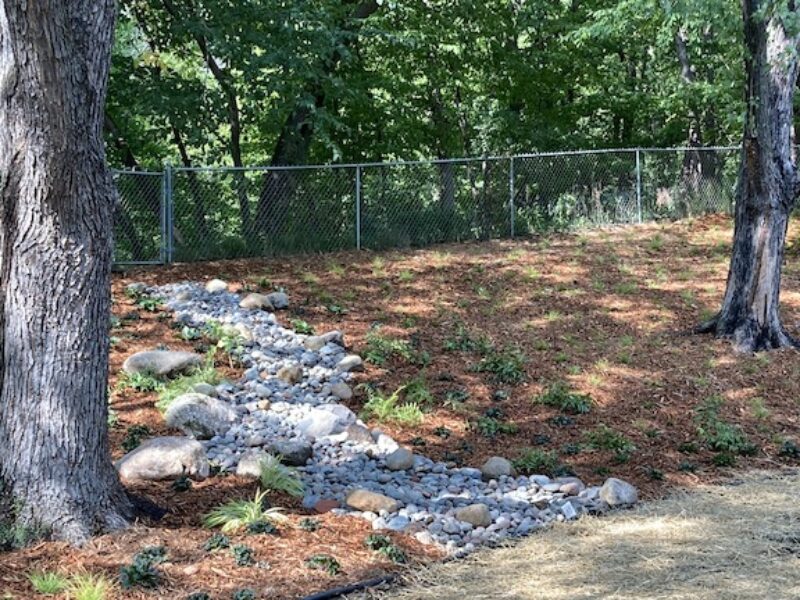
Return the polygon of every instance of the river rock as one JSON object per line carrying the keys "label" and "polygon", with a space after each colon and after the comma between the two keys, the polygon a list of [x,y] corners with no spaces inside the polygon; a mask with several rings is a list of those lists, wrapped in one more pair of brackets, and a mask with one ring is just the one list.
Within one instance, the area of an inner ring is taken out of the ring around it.
{"label": "river rock", "polygon": [[307,462],[313,455],[313,448],[311,444],[307,442],[299,440],[278,440],[270,446],[270,452],[276,455],[280,455],[283,463],[290,466],[305,466]]}
{"label": "river rock", "polygon": [[387,468],[393,471],[404,471],[414,467],[414,454],[406,448],[401,447],[386,456],[385,461]]}
{"label": "river rock", "polygon": [[331,393],[335,396],[341,400],[350,400],[353,396],[352,390],[348,384],[342,382],[338,382],[331,385]]}
{"label": "river rock", "polygon": [[187,393],[176,398],[169,406],[164,416],[166,424],[198,439],[209,439],[215,436],[224,434],[238,418],[237,412],[225,402],[213,397],[198,393]]}
{"label": "river rock", "polygon": [[269,299],[268,296],[257,293],[250,293],[239,302],[239,307],[248,310],[261,310],[272,311],[274,308]]}
{"label": "river rock", "polygon": [[467,506],[458,508],[454,511],[454,515],[457,520],[468,523],[476,527],[485,527],[491,524],[492,520],[489,508],[485,504],[477,503]]}
{"label": "river rock", "polygon": [[271,305],[276,309],[284,309],[288,308],[289,304],[289,299],[287,294],[283,292],[274,292],[267,295],[267,298]]}
{"label": "river rock", "polygon": [[248,479],[259,479],[261,475],[261,466],[262,460],[267,456],[263,450],[253,449],[245,452],[240,458],[236,468],[236,475]]}
{"label": "river rock", "polygon": [[348,494],[345,502],[350,508],[364,512],[369,512],[378,513],[383,510],[391,513],[399,509],[400,503],[393,499],[381,494],[364,489],[357,489]]}
{"label": "river rock", "polygon": [[201,443],[190,438],[169,436],[153,438],[144,442],[140,446],[117,461],[116,466],[122,479],[135,480],[154,480],[175,479],[183,475],[200,480],[205,479],[209,473],[209,466],[205,451]]}
{"label": "river rock", "polygon": [[310,336],[304,339],[303,344],[306,349],[313,351],[318,351],[324,347],[328,343],[332,342],[341,345],[343,344],[343,334],[339,331],[331,331],[324,334],[314,336]]}
{"label": "river rock", "polygon": [[205,286],[206,291],[210,293],[218,293],[226,291],[228,286],[226,282],[220,279],[215,278],[207,282]]}
{"label": "river rock", "polygon": [[130,374],[147,374],[159,377],[165,377],[185,372],[202,364],[202,358],[194,353],[182,351],[153,350],[137,352],[126,359],[123,365],[123,370]]}
{"label": "river rock", "polygon": [[358,371],[363,370],[363,361],[360,356],[352,354],[344,357],[337,363],[336,368],[340,371],[348,372],[351,371]]}
{"label": "river rock", "polygon": [[303,372],[301,367],[297,365],[291,365],[280,368],[275,376],[281,380],[290,385],[298,383],[302,380]]}
{"label": "river rock", "polygon": [[498,456],[493,456],[487,460],[481,468],[482,476],[486,479],[497,479],[502,476],[508,476],[512,475],[514,471],[512,463],[506,459]]}
{"label": "river rock", "polygon": [[297,424],[297,429],[300,434],[312,440],[318,438],[323,437],[342,432],[346,426],[337,415],[332,412],[318,408],[314,408],[309,411],[308,416]]}

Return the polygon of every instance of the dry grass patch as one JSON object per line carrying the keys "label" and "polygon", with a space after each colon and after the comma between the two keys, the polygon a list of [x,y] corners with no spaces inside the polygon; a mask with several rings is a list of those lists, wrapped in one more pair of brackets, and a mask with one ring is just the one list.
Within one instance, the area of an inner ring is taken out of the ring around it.
{"label": "dry grass patch", "polygon": [[553,600],[623,599],[694,600],[800,598],[800,505],[796,502],[800,492],[800,473],[794,469],[778,473],[755,472],[721,485],[703,485],[689,492],[678,492],[665,499],[645,504],[636,510],[560,525],[508,547],[480,552],[465,560],[441,564],[417,573],[407,587],[361,597],[413,600],[512,599]]}

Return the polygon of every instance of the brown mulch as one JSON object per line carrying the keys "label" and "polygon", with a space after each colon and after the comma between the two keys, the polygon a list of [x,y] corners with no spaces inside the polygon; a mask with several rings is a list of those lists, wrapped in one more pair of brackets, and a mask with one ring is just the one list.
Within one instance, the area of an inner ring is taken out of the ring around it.
{"label": "brown mulch", "polygon": [[[166,318],[139,308],[124,293],[125,284],[138,281],[154,284],[221,277],[241,291],[286,288],[292,307],[278,317],[286,327],[294,318],[306,321],[319,332],[340,329],[353,352],[365,353],[365,335],[378,324],[380,334],[408,341],[417,353],[427,353],[431,362],[425,367],[394,357],[382,368],[370,364],[357,378],[389,392],[421,376],[434,396],[419,427],[372,423],[430,457],[476,467],[493,454],[515,458],[524,446],[552,450],[587,482],[598,483],[611,474],[639,485],[645,497],[660,497],[670,488],[714,482],[731,471],[714,465],[714,454],[699,444],[695,409],[712,396],[723,399],[720,417],[741,427],[758,449],[755,456],[737,458],[737,468],[770,468],[793,460],[777,455],[784,438],[800,441],[799,393],[800,353],[791,349],[758,356],[734,355],[728,342],[687,333],[719,305],[727,272],[732,227],[726,218],[712,217],[671,224],[638,226],[514,241],[443,245],[427,249],[380,252],[344,252],[321,255],[216,262],[130,270],[114,277],[114,313],[119,317],[135,312],[139,318],[122,320],[111,356],[110,387],[114,389],[121,362],[133,352],[163,344],[174,349],[194,349],[194,343],[180,340]],[[280,537],[244,536],[270,570],[234,568],[230,555],[209,556],[200,549],[209,532],[199,527],[199,516],[226,499],[251,495],[255,486],[230,477],[211,479],[180,495],[167,484],[149,484],[134,491],[173,511],[161,523],[145,523],[123,534],[100,537],[81,551],[56,544],[44,544],[19,552],[0,555],[0,591],[31,595],[24,573],[58,564],[114,572],[143,546],[160,539],[170,549],[166,586],[140,597],[176,597],[201,588],[226,599],[236,587],[253,587],[269,598],[295,598],[317,590],[369,577],[392,568],[362,545],[370,526],[361,520],[322,516],[325,528],[314,534],[288,528]],[[498,384],[489,374],[474,371],[479,353],[442,350],[460,326],[472,336],[486,335],[498,348],[516,346],[525,353],[524,381],[517,385]],[[150,392],[114,391],[112,404],[120,420],[110,435],[115,458],[128,426],[145,423],[157,435],[167,433]],[[563,382],[596,401],[589,414],[572,416],[573,423],[552,421],[560,412],[532,401],[554,382]],[[585,434],[602,424],[615,429],[636,445],[628,461],[619,463],[609,451],[587,450]],[[791,251],[785,268],[782,298],[785,325],[794,332],[800,315],[800,265]],[[473,426],[488,408],[519,428],[517,433],[485,437]],[[321,552],[334,554],[345,571],[336,579],[305,568],[304,559]],[[397,538],[419,562],[436,558],[408,537]],[[296,502],[272,498],[274,504],[288,507],[294,521],[303,513]],[[461,391],[470,394],[462,406],[446,403],[448,392]],[[367,395],[359,388],[350,408],[359,411]],[[220,363],[227,377],[235,377],[238,371]],[[695,453],[684,451],[691,441],[700,446]],[[493,400],[498,389],[507,393],[507,399]]]}

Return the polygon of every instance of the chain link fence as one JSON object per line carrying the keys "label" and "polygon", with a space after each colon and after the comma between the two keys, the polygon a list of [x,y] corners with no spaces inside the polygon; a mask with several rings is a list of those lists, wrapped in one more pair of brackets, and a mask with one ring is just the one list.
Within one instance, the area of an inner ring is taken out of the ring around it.
{"label": "chain link fence", "polygon": [[116,213],[116,262],[120,264],[168,263],[362,248],[375,249],[428,246],[436,243],[505,238],[544,232],[688,217],[699,214],[732,212],[739,159],[738,147],[710,148],[605,150],[466,159],[299,167],[229,168],[166,168],[163,173],[116,171],[114,175],[120,195]]}

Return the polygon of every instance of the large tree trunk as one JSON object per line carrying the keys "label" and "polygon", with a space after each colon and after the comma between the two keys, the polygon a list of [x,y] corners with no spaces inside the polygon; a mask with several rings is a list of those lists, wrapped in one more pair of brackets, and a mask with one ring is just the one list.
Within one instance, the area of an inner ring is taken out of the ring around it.
{"label": "large tree trunk", "polygon": [[56,538],[79,543],[95,532],[125,526],[132,508],[110,459],[107,428],[108,329],[110,301],[111,236],[115,191],[106,165],[101,130],[116,6],[112,0],[38,0],[34,2],[0,1],[0,280],[0,481],[16,507],[15,518],[19,524],[48,527]]}
{"label": "large tree trunk", "polygon": [[788,34],[784,27],[780,11],[795,12],[793,6],[787,9],[765,9],[761,0],[742,0],[747,51],[747,111],[736,202],[735,228],[732,254],[726,290],[721,311],[712,321],[700,327],[700,331],[712,331],[719,336],[732,339],[737,349],[748,352],[778,348],[796,344],[782,326],[779,311],[779,298],[785,237],[790,213],[796,199],[797,173],[792,154],[793,132],[793,100],[798,68],[797,51],[799,37]]}

